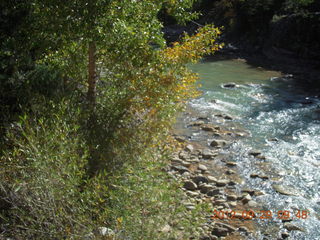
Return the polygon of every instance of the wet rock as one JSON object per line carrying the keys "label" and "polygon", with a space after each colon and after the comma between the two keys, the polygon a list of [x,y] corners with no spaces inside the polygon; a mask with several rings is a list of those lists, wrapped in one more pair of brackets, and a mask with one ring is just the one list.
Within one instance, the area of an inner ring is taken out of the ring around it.
{"label": "wet rock", "polygon": [[237,166],[237,163],[235,162],[229,161],[231,162],[227,162],[226,165],[230,167],[231,167]]}
{"label": "wet rock", "polygon": [[193,121],[195,122],[190,122],[188,126],[200,126],[206,123],[203,121]]}
{"label": "wet rock", "polygon": [[207,177],[203,176],[199,176],[201,175],[197,176],[196,176],[192,178],[193,182],[197,184],[201,183],[200,182],[204,183],[208,183],[209,181]]}
{"label": "wet rock", "polygon": [[204,149],[202,152],[202,157],[205,159],[210,159],[216,156],[216,153],[208,149]]}
{"label": "wet rock", "polygon": [[233,82],[229,83],[226,83],[221,86],[224,88],[232,88],[230,89],[235,88],[238,86],[234,83]]}
{"label": "wet rock", "polygon": [[250,177],[253,178],[258,178],[259,176],[259,174],[255,173],[250,174]]}
{"label": "wet rock", "polygon": [[262,154],[260,151],[256,150],[252,150],[247,154],[255,157],[256,157]]}
{"label": "wet rock", "polygon": [[268,180],[270,178],[268,176],[264,175],[259,175],[258,177],[263,180]]}
{"label": "wet rock", "polygon": [[284,232],[282,234],[281,232],[281,237],[282,239],[286,239],[291,235],[287,232]]}
{"label": "wet rock", "polygon": [[205,124],[201,126],[201,129],[204,131],[212,132],[216,132],[218,130],[217,127],[211,124]]}
{"label": "wet rock", "polygon": [[201,164],[199,164],[198,167],[199,170],[203,171],[207,171],[208,169],[205,165]]}
{"label": "wet rock", "polygon": [[273,142],[278,142],[278,139],[276,138],[271,138],[269,139],[268,140],[268,141]]}
{"label": "wet rock", "polygon": [[183,186],[185,189],[193,191],[197,189],[197,186],[194,182],[190,181],[186,181]]}
{"label": "wet rock", "polygon": [[213,140],[210,144],[211,147],[218,147],[222,148],[220,147],[225,147],[228,143],[227,141],[223,140]]}
{"label": "wet rock", "polygon": [[304,229],[291,223],[287,222],[285,223],[284,224],[284,228],[288,230],[289,231],[299,231],[304,232]]}
{"label": "wet rock", "polygon": [[235,186],[237,183],[233,181],[229,181],[228,184],[230,186]]}
{"label": "wet rock", "polygon": [[226,120],[233,120],[233,117],[229,116],[231,115],[223,114],[217,114],[214,116],[222,118]]}
{"label": "wet rock", "polygon": [[296,190],[293,189],[289,187],[277,184],[273,184],[272,186],[274,190],[281,194],[291,196],[297,196],[300,194],[297,194]]}

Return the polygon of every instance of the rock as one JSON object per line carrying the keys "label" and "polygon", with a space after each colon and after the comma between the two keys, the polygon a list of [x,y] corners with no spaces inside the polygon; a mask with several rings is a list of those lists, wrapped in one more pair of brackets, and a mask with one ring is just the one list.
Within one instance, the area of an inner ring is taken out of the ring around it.
{"label": "rock", "polygon": [[198,239],[203,240],[211,240],[211,237],[207,235],[203,235]]}
{"label": "rock", "polygon": [[190,156],[187,152],[183,151],[182,150],[179,154],[179,158],[185,160],[189,158]]}
{"label": "rock", "polygon": [[246,204],[253,199],[251,197],[249,194],[247,194],[243,196],[241,201],[242,201],[243,204]]}
{"label": "rock", "polygon": [[202,157],[205,159],[210,159],[214,157],[215,155],[216,157],[216,153],[208,149],[204,149],[202,152]]}
{"label": "rock", "polygon": [[112,229],[105,227],[99,227],[97,230],[97,234],[101,236],[107,237],[111,237],[115,235],[115,233]]}
{"label": "rock", "polygon": [[226,165],[230,167],[238,166],[237,165],[237,163],[235,162],[227,162]]}
{"label": "rock", "polygon": [[251,195],[252,197],[255,193],[255,190],[247,189],[243,189],[242,191],[243,193],[247,193]]}
{"label": "rock", "polygon": [[258,178],[259,176],[259,174],[255,173],[250,174],[250,177],[253,178]]}
{"label": "rock", "polygon": [[212,132],[216,132],[217,131],[217,127],[211,124],[205,124],[201,126],[201,129],[204,131]]}
{"label": "rock", "polygon": [[167,233],[171,232],[172,229],[170,225],[166,224],[161,230],[162,233]]}
{"label": "rock", "polygon": [[207,176],[208,182],[211,183],[215,183],[217,180],[215,177],[211,176]]}
{"label": "rock", "polygon": [[233,181],[229,181],[228,185],[231,186],[235,186],[237,183]]}
{"label": "rock", "polygon": [[254,208],[258,206],[257,202],[256,202],[252,200],[251,200],[249,201],[248,201],[247,205],[249,206],[247,207]]}
{"label": "rock", "polygon": [[243,227],[239,227],[238,230],[238,231],[246,233],[250,232],[249,231],[247,227],[241,226]]}
{"label": "rock", "polygon": [[217,189],[210,190],[207,194],[207,195],[211,197],[223,194],[222,190],[217,188]]}
{"label": "rock", "polygon": [[193,121],[195,122],[190,122],[188,126],[200,126],[204,124],[206,122],[202,121]]}
{"label": "rock", "polygon": [[217,114],[214,116],[222,118],[226,120],[233,120],[233,117],[229,116],[231,115],[223,114]]}
{"label": "rock", "polygon": [[227,200],[222,199],[218,199],[214,201],[215,206],[216,205],[220,205],[227,202],[225,201]]}
{"label": "rock", "polygon": [[284,228],[288,230],[289,231],[299,231],[304,232],[304,229],[293,224],[288,222],[284,223]]}
{"label": "rock", "polygon": [[262,155],[259,155],[254,158],[261,160],[266,160],[266,157]]}
{"label": "rock", "polygon": [[237,206],[237,202],[235,201],[229,201],[230,208],[231,207],[236,207]]}
{"label": "rock", "polygon": [[255,157],[256,157],[262,154],[260,151],[256,150],[252,150],[247,154]]}
{"label": "rock", "polygon": [[238,86],[234,83],[232,82],[230,83],[226,83],[221,86],[224,88],[234,88]]}
{"label": "rock", "polygon": [[186,181],[183,186],[185,189],[193,191],[197,189],[197,186],[194,182],[190,181]]}
{"label": "rock", "polygon": [[280,185],[278,184],[273,184],[272,186],[274,190],[281,194],[291,196],[297,196],[300,194],[297,194],[296,190],[293,189],[289,187]]}
{"label": "rock", "polygon": [[281,233],[281,235],[282,239],[286,239],[291,235],[287,232],[285,232]]}
{"label": "rock", "polygon": [[191,144],[188,144],[185,148],[185,150],[189,152],[193,152],[194,148]]}
{"label": "rock", "polygon": [[239,198],[235,195],[227,195],[227,200],[231,201],[235,201]]}
{"label": "rock", "polygon": [[172,169],[179,172],[181,174],[183,174],[185,172],[189,172],[191,171],[187,168],[183,166],[177,165],[179,166],[171,166],[171,170]]}
{"label": "rock", "polygon": [[226,186],[229,182],[229,180],[225,179],[221,179],[223,180],[217,180],[216,183],[217,186],[220,187]]}
{"label": "rock", "polygon": [[238,229],[228,224],[222,223],[216,223],[215,225],[219,227],[222,227],[227,229],[231,232],[234,232]]}
{"label": "rock", "polygon": [[276,138],[271,138],[269,139],[268,140],[268,141],[273,142],[278,142],[278,139]]}
{"label": "rock", "polygon": [[228,143],[224,140],[213,140],[210,144],[211,147],[219,147],[217,148],[225,147],[227,144]]}
{"label": "rock", "polygon": [[186,140],[184,137],[180,136],[176,136],[175,139],[179,142],[185,142]]}
{"label": "rock", "polygon": [[221,227],[215,227],[213,228],[211,233],[216,236],[220,237],[227,236],[229,232],[229,230],[225,228]]}
{"label": "rock", "polygon": [[194,198],[198,197],[200,194],[199,192],[195,191],[187,191],[186,194],[191,197]]}
{"label": "rock", "polygon": [[200,189],[201,193],[205,194],[214,189],[214,187],[213,186],[208,184],[205,184],[201,186]]}
{"label": "rock", "polygon": [[207,177],[202,176],[198,175],[200,176],[196,176],[192,178],[193,182],[197,184],[197,186],[200,182],[204,183],[208,183],[209,182]]}
{"label": "rock", "polygon": [[199,164],[198,167],[199,170],[203,171],[207,171],[208,169],[205,165],[201,164]]}
{"label": "rock", "polygon": [[226,171],[227,176],[228,175],[231,175],[237,173],[234,171],[229,169],[229,170]]}
{"label": "rock", "polygon": [[259,175],[258,177],[263,180],[268,180],[270,178],[268,176],[264,175]]}
{"label": "rock", "polygon": [[196,207],[192,205],[188,205],[187,207],[186,205],[186,209],[190,211],[194,210],[195,208],[196,210]]}

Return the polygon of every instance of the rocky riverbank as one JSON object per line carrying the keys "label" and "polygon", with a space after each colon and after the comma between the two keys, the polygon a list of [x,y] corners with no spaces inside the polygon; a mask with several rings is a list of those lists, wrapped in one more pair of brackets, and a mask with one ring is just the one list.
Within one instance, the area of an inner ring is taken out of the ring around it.
{"label": "rocky riverbank", "polygon": [[[185,200],[183,203],[188,210],[192,210],[196,208],[197,204],[204,203],[209,204],[211,211],[210,215],[206,216],[207,221],[199,231],[200,239],[206,240],[219,239],[287,239],[290,235],[290,231],[303,231],[290,223],[290,219],[284,219],[280,225],[273,224],[271,219],[267,219],[274,225],[273,232],[265,232],[261,236],[261,231],[257,231],[258,226],[255,219],[264,217],[265,211],[264,207],[255,200],[265,193],[257,189],[251,189],[246,187],[245,180],[238,173],[238,163],[232,160],[232,156],[228,154],[228,146],[242,138],[250,136],[250,133],[235,127],[232,123],[233,117],[226,114],[216,114],[209,116],[204,116],[194,110],[189,108],[179,119],[174,134],[175,139],[182,143],[183,147],[174,153],[171,159],[170,169],[167,170],[174,178],[181,182],[182,188],[185,194]],[[265,156],[259,150],[252,150],[247,152],[254,161],[261,161],[265,160]],[[269,180],[269,176],[258,174],[251,174],[250,178],[259,178],[265,181]],[[285,189],[277,191],[283,194],[287,194]],[[200,136],[196,141],[190,136]]]}

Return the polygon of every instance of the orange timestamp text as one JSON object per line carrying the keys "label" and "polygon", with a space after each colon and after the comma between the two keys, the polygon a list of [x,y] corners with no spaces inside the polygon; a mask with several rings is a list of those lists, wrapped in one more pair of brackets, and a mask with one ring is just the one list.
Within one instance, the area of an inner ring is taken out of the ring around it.
{"label": "orange timestamp text", "polygon": [[299,210],[292,212],[291,212],[287,210],[280,210],[275,212],[268,210],[252,211],[254,210],[233,211],[227,211],[213,210],[213,215],[210,217],[213,219],[239,219],[243,220],[260,219],[271,219],[275,218],[283,220],[287,220],[295,218],[302,219],[307,219],[309,216],[309,212],[306,210]]}

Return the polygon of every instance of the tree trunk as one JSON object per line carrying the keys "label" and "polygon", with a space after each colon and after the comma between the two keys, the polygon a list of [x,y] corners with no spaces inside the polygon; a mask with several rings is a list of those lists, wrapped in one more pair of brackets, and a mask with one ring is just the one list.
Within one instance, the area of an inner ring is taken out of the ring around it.
{"label": "tree trunk", "polygon": [[96,82],[97,78],[96,73],[96,47],[95,42],[91,41],[89,44],[88,55],[88,86],[87,99],[90,105],[93,106],[95,105],[96,101]]}

